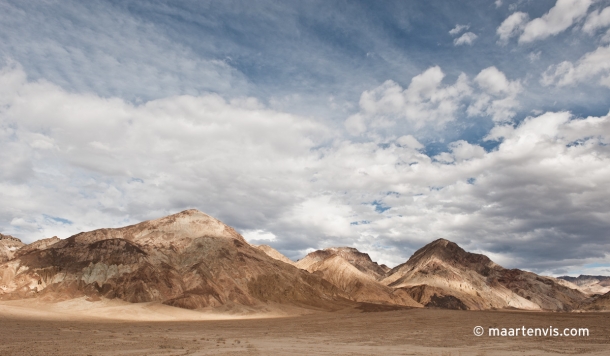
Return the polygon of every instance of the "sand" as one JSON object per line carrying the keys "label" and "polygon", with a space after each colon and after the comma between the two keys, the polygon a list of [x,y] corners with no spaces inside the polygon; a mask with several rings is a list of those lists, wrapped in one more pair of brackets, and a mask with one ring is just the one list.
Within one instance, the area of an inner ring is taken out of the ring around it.
{"label": "sand", "polygon": [[[507,311],[459,311],[432,309],[408,309],[378,312],[364,312],[354,309],[335,312],[310,312],[306,315],[284,316],[298,310],[281,310],[273,314],[270,309],[259,314],[252,310],[225,310],[220,313],[190,311],[153,304],[127,304],[115,301],[88,302],[78,299],[55,304],[14,302],[0,302],[0,355],[304,355],[537,355],[568,354],[607,355],[610,341],[610,313],[562,313]],[[590,331],[590,337],[525,337],[505,338],[473,335],[473,328],[478,325],[504,327],[587,327]]]}

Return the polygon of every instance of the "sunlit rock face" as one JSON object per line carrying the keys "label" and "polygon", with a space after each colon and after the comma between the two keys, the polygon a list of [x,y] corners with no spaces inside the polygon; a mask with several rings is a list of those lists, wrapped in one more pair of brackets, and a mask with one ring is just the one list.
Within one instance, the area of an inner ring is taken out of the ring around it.
{"label": "sunlit rock face", "polygon": [[540,276],[533,273],[514,269],[506,269],[496,264],[486,256],[467,252],[451,241],[439,239],[416,251],[408,261],[390,270],[381,282],[391,287],[405,290],[417,301],[425,305],[458,309],[477,309],[514,308],[534,310],[570,310],[586,297],[577,289],[569,288],[555,278]]}
{"label": "sunlit rock face", "polygon": [[20,240],[9,235],[0,234],[0,263],[2,263],[12,259],[16,251],[26,245]]}
{"label": "sunlit rock face", "polygon": [[52,300],[60,300],[83,296],[117,298],[130,302],[160,302],[174,306],[193,309],[233,304],[252,306],[268,302],[334,310],[349,300],[346,294],[321,278],[270,257],[262,251],[250,245],[235,230],[216,219],[196,210],[188,210],[167,217],[117,229],[102,229],[78,234],[59,241],[40,241],[18,253],[11,259],[0,265],[0,299],[10,299],[40,297]]}

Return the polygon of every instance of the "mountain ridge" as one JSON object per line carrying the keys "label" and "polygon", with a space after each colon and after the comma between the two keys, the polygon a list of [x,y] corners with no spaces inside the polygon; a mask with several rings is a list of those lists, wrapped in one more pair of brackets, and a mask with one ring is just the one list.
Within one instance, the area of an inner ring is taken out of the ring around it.
{"label": "mountain ridge", "polygon": [[[0,234],[0,299],[43,298],[49,300],[63,300],[77,297],[121,299],[130,302],[155,302],[188,309],[215,308],[234,305],[249,307],[278,303],[312,309],[333,310],[352,308],[359,303],[468,310],[515,308],[531,310],[598,310],[608,308],[607,296],[588,297],[583,288],[563,279],[557,279],[515,269],[505,269],[484,255],[467,252],[455,243],[445,239],[437,239],[419,249],[406,261],[391,269],[372,260],[369,255],[351,247],[334,247],[314,251],[295,263],[268,245],[250,245],[235,229],[200,211],[192,209],[164,217],[119,228],[108,228],[78,233],[66,239],[52,238],[40,240],[28,245],[11,236]],[[582,277],[581,284],[591,280],[592,276]]]}
{"label": "mountain ridge", "polygon": [[216,219],[196,210],[188,210],[173,215],[120,228],[95,230],[77,234],[40,249],[34,248],[0,265],[0,299],[45,298],[51,300],[60,300],[83,296],[94,298],[116,298],[131,302],[156,302],[189,309],[195,309],[228,305],[256,306],[269,302],[330,310],[343,307],[350,301],[347,295],[325,280],[272,258],[250,245],[233,229]]}

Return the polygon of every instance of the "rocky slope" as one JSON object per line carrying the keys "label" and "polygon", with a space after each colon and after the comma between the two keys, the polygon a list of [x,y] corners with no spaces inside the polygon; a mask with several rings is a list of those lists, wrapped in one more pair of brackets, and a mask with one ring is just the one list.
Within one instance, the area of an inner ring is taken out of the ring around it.
{"label": "rocky slope", "polygon": [[389,304],[416,307],[422,307],[409,294],[402,290],[391,288],[379,283],[377,279],[383,275],[383,269],[376,263],[371,261],[369,256],[353,248],[343,247],[339,248],[330,248],[313,252],[297,262],[296,266],[318,275],[330,282],[338,288],[348,294],[352,301],[381,304]]}
{"label": "rocky slope", "polygon": [[361,252],[354,248],[348,247],[333,247],[322,250],[318,250],[310,253],[302,259],[296,262],[296,266],[309,271],[311,265],[312,265],[333,256],[339,256],[361,272],[374,279],[381,279],[389,269],[384,265],[381,266],[371,260],[369,255]]}
{"label": "rocky slope", "polygon": [[6,262],[14,257],[16,251],[26,245],[20,240],[9,235],[0,234],[0,263]]}
{"label": "rocky slope", "polygon": [[533,273],[514,269],[506,269],[496,264],[484,255],[469,253],[460,248],[457,244],[440,238],[418,250],[407,262],[392,269],[382,281],[387,286],[405,290],[418,302],[427,305],[434,300],[433,304],[460,309],[516,308],[534,310],[569,310],[585,299],[585,295],[577,290],[566,287],[553,278],[540,276]]}
{"label": "rocky slope", "polygon": [[557,278],[571,283],[575,285],[586,294],[604,294],[610,292],[610,276],[601,276],[581,275],[577,277],[562,276]]}
{"label": "rocky slope", "polygon": [[80,296],[117,298],[130,302],[160,302],[169,305],[192,309],[234,304],[252,306],[269,302],[324,309],[335,309],[344,306],[349,299],[345,293],[323,279],[272,258],[257,248],[251,246],[234,230],[218,220],[196,210],[189,210],[167,217],[117,229],[102,229],[79,234],[51,244],[41,243],[44,248],[33,248],[0,265],[0,299],[37,297],[53,300],[67,299]]}

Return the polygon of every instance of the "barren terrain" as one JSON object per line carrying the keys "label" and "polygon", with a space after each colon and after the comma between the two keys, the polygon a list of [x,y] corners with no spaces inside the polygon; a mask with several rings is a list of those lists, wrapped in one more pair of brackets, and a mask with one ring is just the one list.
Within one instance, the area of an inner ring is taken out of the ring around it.
{"label": "barren terrain", "polygon": [[[125,316],[126,310],[113,314],[106,307],[120,311],[125,305],[100,305],[99,309],[105,312],[86,316],[68,313],[69,303],[49,309],[4,302],[0,306],[0,355],[253,355],[524,355],[569,354],[607,355],[610,338],[610,313],[561,313],[514,311],[463,311],[419,308],[370,312],[367,307],[334,312],[318,312],[290,317],[247,319],[214,320],[192,320],[196,312],[165,306],[156,307],[149,304],[135,304],[140,312]],[[489,327],[587,327],[590,331],[590,337],[475,337],[472,329],[479,325]],[[112,317],[122,314],[125,320],[100,319],[102,314]],[[72,302],[77,307],[80,302]]]}

